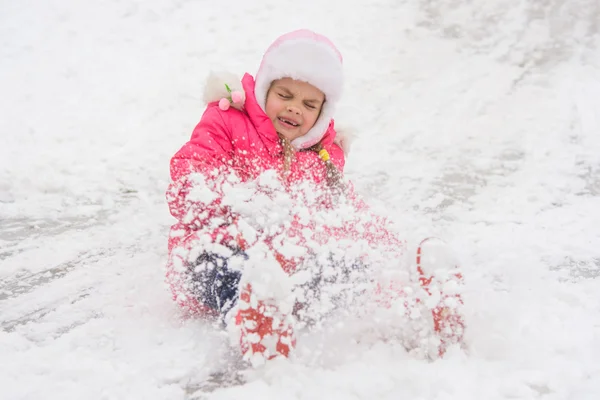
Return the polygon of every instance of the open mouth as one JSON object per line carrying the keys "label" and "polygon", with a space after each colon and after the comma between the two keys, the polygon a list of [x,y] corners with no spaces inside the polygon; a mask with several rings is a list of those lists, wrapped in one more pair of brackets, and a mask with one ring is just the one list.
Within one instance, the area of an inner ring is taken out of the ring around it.
{"label": "open mouth", "polygon": [[299,125],[300,124],[296,123],[295,122],[281,117],[277,117],[280,122],[286,126],[291,127],[298,127]]}

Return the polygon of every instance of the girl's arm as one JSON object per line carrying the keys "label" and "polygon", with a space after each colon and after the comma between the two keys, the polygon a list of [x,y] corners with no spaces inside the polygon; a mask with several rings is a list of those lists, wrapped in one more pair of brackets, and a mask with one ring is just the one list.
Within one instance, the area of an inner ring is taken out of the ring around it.
{"label": "girl's arm", "polygon": [[190,140],[172,157],[170,165],[171,181],[166,195],[171,214],[182,223],[188,225],[195,225],[199,228],[210,222],[220,223],[219,219],[229,220],[229,210],[221,205],[222,185],[229,175],[234,173],[231,167],[233,150],[232,141],[232,132],[225,120],[220,109],[214,105],[209,105],[193,132]]}

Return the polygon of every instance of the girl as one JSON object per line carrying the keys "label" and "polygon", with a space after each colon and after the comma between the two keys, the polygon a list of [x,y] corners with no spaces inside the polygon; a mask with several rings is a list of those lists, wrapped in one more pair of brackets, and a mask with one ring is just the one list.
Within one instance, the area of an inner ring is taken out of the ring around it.
{"label": "girl", "polygon": [[342,92],[342,55],[326,37],[307,30],[299,30],[281,36],[267,49],[255,78],[245,73],[238,91],[235,79],[221,80],[213,75],[204,93],[208,106],[190,139],[171,159],[171,183],[166,194],[171,213],[178,221],[170,230],[167,278],[176,301],[190,314],[219,318],[234,330],[245,358],[256,363],[279,356],[288,356],[295,345],[294,328],[302,324],[315,324],[324,314],[356,304],[359,297],[375,298],[378,305],[389,308],[399,299],[406,315],[416,315],[409,307],[429,307],[436,344],[435,353],[443,354],[446,346],[461,341],[463,323],[457,308],[461,301],[457,291],[440,293],[439,283],[461,282],[453,263],[440,280],[418,260],[416,267],[403,278],[404,283],[415,282],[421,296],[399,284],[400,279],[384,284],[374,267],[404,255],[404,243],[393,234],[387,221],[371,214],[342,178],[347,143],[335,132],[333,115]]}

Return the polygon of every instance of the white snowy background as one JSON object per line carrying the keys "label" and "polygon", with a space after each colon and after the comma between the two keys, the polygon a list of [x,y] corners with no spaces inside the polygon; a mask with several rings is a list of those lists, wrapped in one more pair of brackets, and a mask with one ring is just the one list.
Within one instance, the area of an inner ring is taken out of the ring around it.
{"label": "white snowy background", "polygon": [[[198,396],[208,399],[556,399],[593,400],[600,398],[600,2],[596,0],[438,0],[316,1],[98,0],[1,0],[0,15],[0,399],[182,399]],[[354,344],[351,340],[324,339],[323,346],[307,343],[297,361],[276,363],[251,374],[246,384],[195,395],[188,389],[225,365],[226,343],[221,332],[198,321],[182,321],[163,282],[170,217],[165,200],[169,158],[188,138],[203,110],[201,92],[210,69],[255,73],[263,51],[279,33],[306,27],[330,36],[345,56],[346,92],[337,120],[358,134],[348,160],[347,175],[372,205],[402,224],[408,241],[432,234],[444,237],[459,254],[466,277],[467,348],[435,362],[412,359],[395,343]]]}

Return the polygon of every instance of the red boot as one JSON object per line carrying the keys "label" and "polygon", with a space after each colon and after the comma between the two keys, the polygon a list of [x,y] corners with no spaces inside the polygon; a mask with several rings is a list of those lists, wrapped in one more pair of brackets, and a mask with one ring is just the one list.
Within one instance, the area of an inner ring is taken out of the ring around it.
{"label": "red boot", "polygon": [[421,286],[429,296],[425,303],[432,311],[434,332],[438,335],[440,340],[439,351],[439,357],[443,356],[450,345],[462,343],[465,326],[462,311],[463,302],[461,293],[464,282],[454,256],[445,242],[435,238],[427,238],[422,241],[417,250],[416,264]]}
{"label": "red boot", "polygon": [[240,344],[243,357],[251,362],[255,367],[279,356],[288,357],[296,342],[291,324],[279,311],[277,306],[260,301],[253,297],[250,284],[241,291],[236,319],[236,325],[240,327]]}

